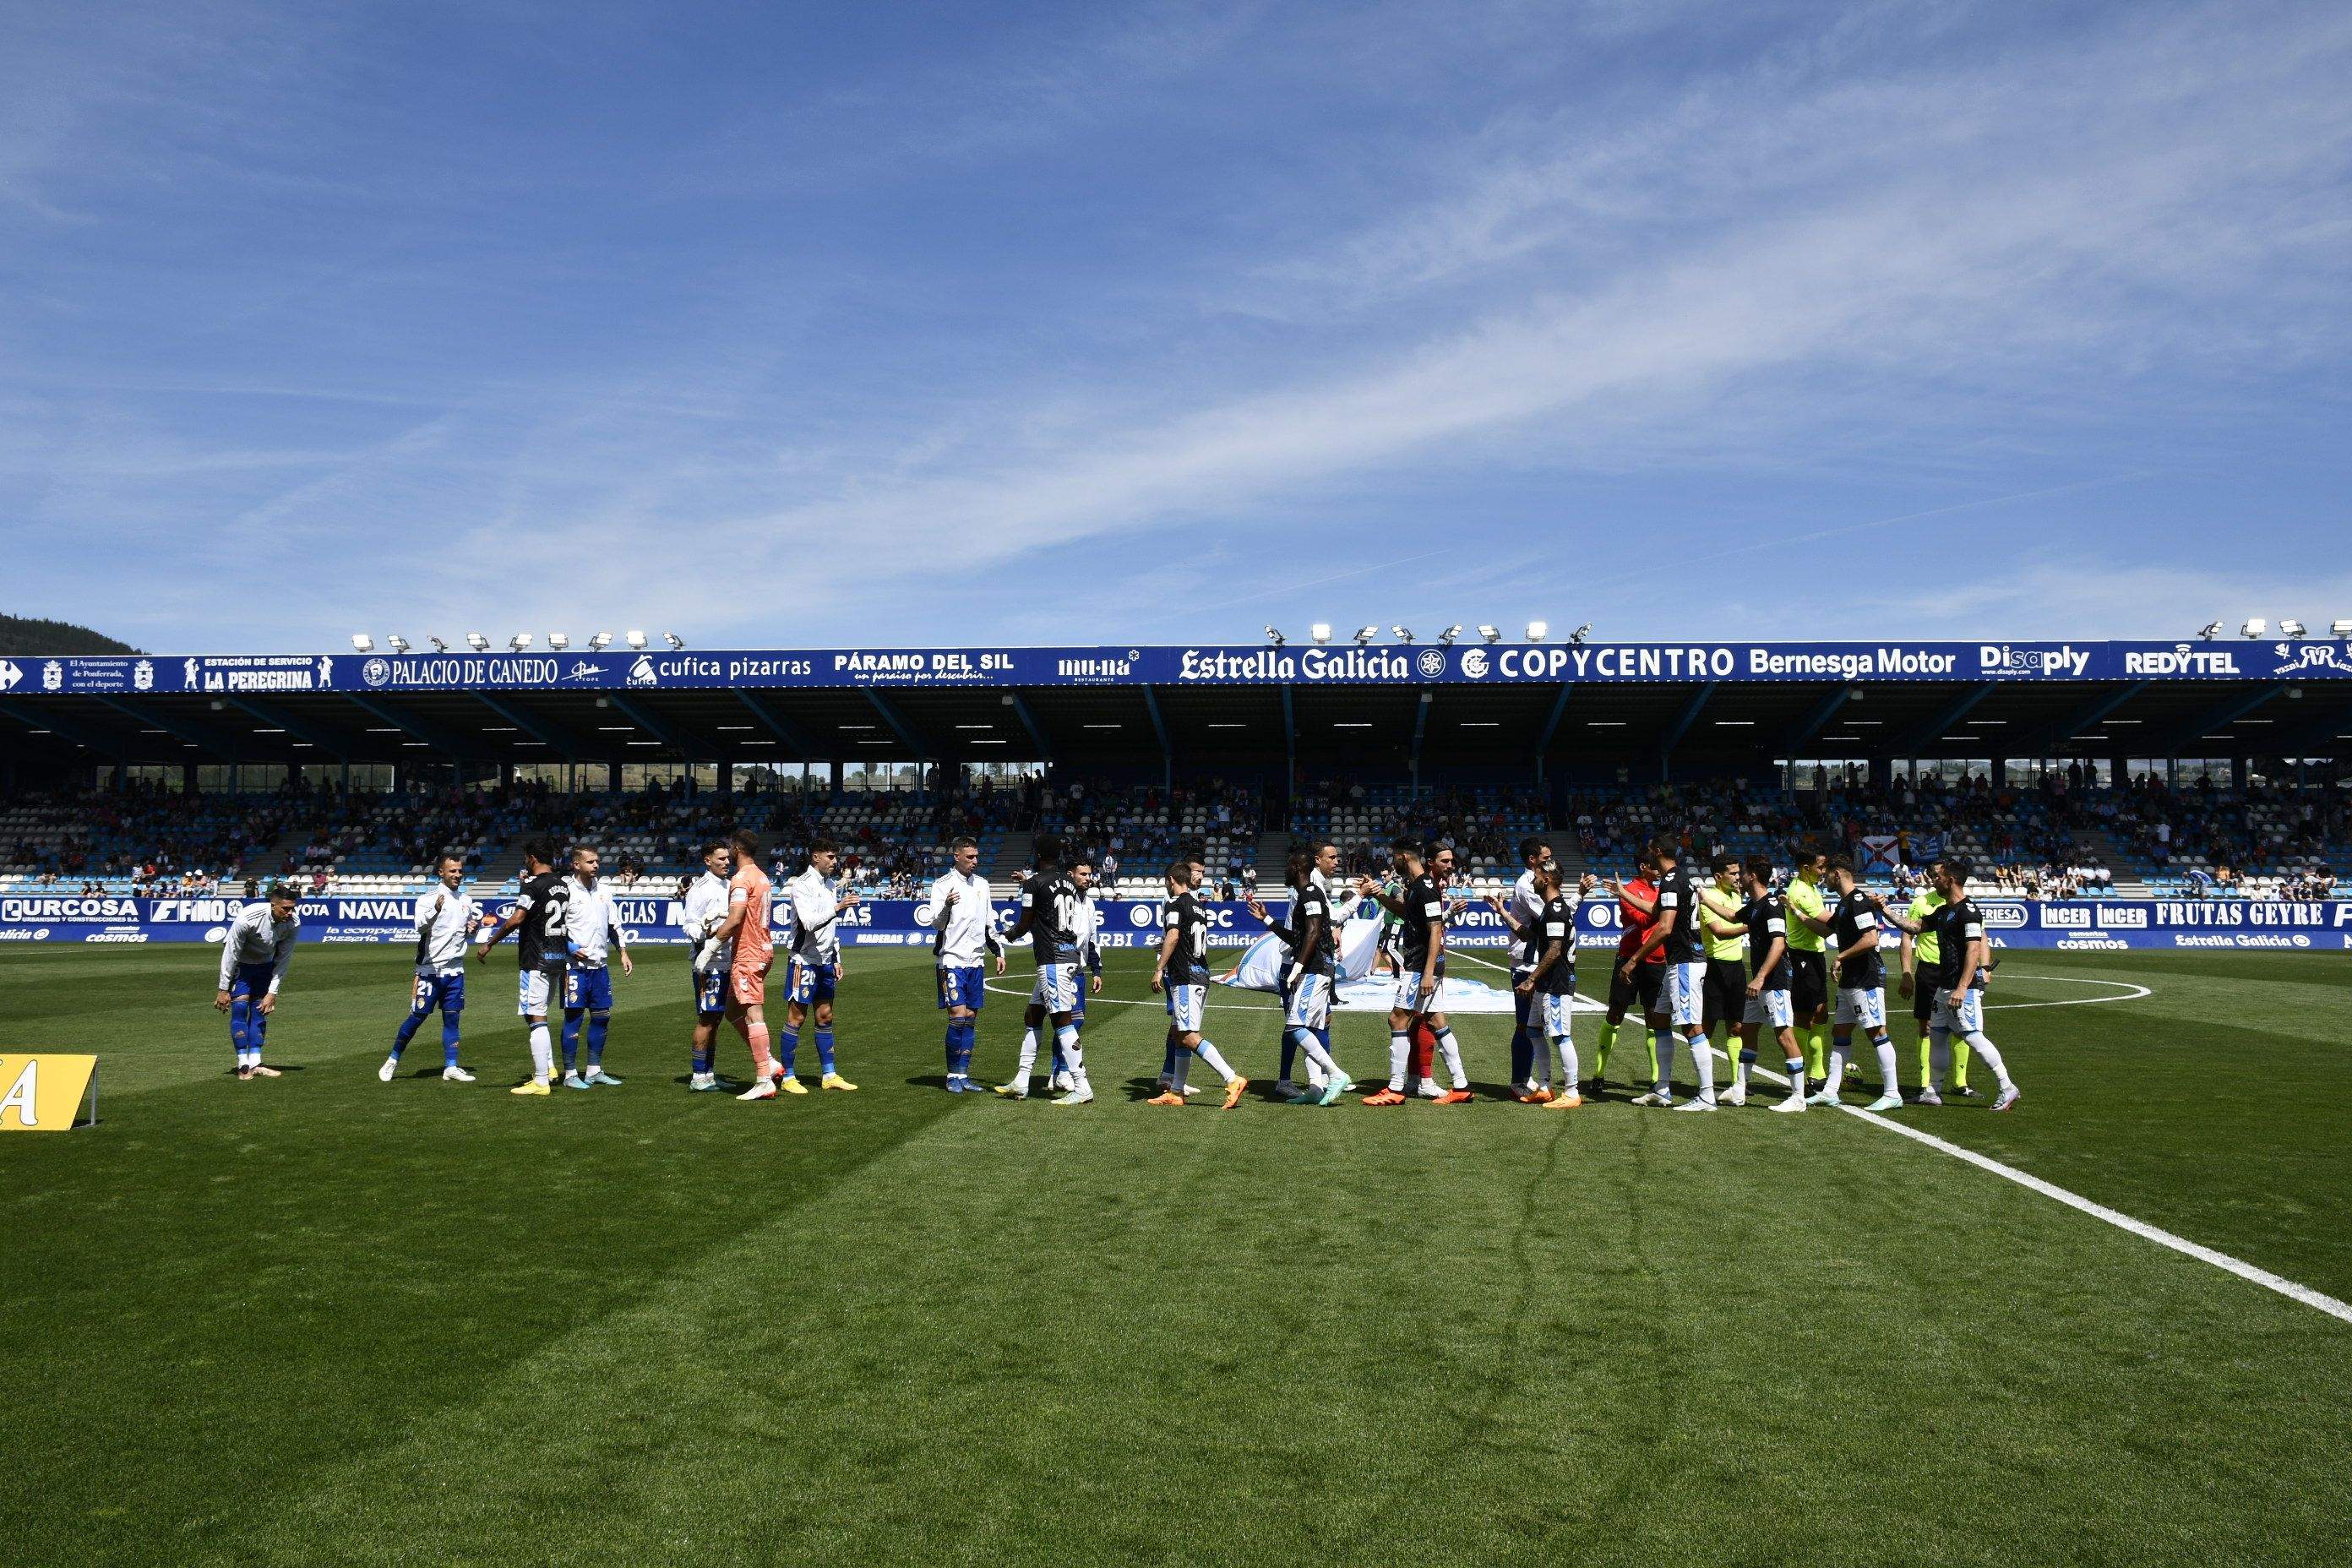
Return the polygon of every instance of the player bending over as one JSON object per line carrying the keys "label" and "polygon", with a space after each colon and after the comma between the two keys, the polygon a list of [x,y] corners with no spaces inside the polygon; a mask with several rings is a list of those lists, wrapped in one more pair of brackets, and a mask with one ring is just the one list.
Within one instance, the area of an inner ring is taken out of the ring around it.
{"label": "player bending over", "polygon": [[268,1017],[275,1012],[284,975],[289,964],[299,931],[298,894],[289,883],[273,883],[266,900],[244,906],[229,926],[224,942],[215,1006],[227,1015],[237,1079],[281,1077],[279,1071],[263,1064],[263,1048]]}
{"label": "player bending over", "polygon": [[950,844],[951,868],[932,883],[929,907],[937,971],[938,1005],[949,1014],[945,1042],[947,1090],[951,1093],[977,1092],[982,1087],[970,1078],[979,1014],[984,1005],[983,956],[992,959],[996,974],[1005,973],[1006,962],[986,880],[976,874],[980,850],[974,838],[961,836]]}
{"label": "player bending over", "polygon": [[465,1005],[464,963],[467,948],[483,917],[475,900],[461,890],[465,868],[461,856],[445,852],[435,864],[439,888],[419,896],[413,911],[416,942],[411,1006],[398,1028],[390,1053],[377,1072],[381,1081],[390,1082],[398,1069],[402,1054],[424,1021],[437,1007],[442,1015],[443,1080],[473,1083],[475,1076],[459,1066],[460,1016]]}
{"label": "player bending over", "polygon": [[1182,1107],[1191,1061],[1196,1057],[1222,1079],[1225,1092],[1222,1109],[1230,1110],[1239,1103],[1249,1080],[1234,1073],[1213,1044],[1202,1034],[1205,995],[1210,975],[1207,955],[1207,915],[1197,892],[1205,877],[1205,867],[1197,850],[1182,851],[1167,874],[1168,898],[1162,911],[1163,934],[1150,989],[1164,995],[1175,1059],[1171,1087],[1146,1102],[1150,1105]]}
{"label": "player bending over", "polygon": [[[1947,903],[1919,922],[1885,910],[1889,922],[1916,934],[1931,928],[1938,941],[1937,1003],[1931,1025],[1931,1052],[1935,1075],[1928,1090],[1933,1094],[1950,1062],[1951,1038],[1958,1035],[1993,1072],[1999,1088],[1991,1110],[2008,1111],[2021,1100],[2021,1092],[2010,1077],[2002,1055],[1982,1030],[1982,998],[1990,946],[1980,911],[1966,892],[1970,863],[1964,858],[1936,862],[1933,880]],[[1923,1095],[1922,1103],[1938,1104],[1941,1100]]]}
{"label": "player bending over", "polygon": [[788,973],[787,1016],[779,1044],[780,1086],[786,1093],[807,1093],[794,1071],[794,1058],[802,1027],[813,1019],[824,1090],[853,1091],[857,1088],[837,1071],[835,1048],[835,1000],[843,966],[839,939],[839,916],[861,902],[856,891],[837,892],[832,879],[839,861],[838,846],[820,838],[811,845],[807,868],[785,888],[793,927],[793,948]]}
{"label": "player bending over", "polygon": [[1794,1033],[1785,904],[1773,888],[1773,867],[1769,857],[1752,856],[1742,866],[1746,900],[1729,922],[1718,920],[1709,911],[1706,918],[1710,935],[1720,938],[1727,932],[1741,932],[1747,944],[1748,975],[1746,981],[1734,1095],[1726,1097],[1728,1103],[1744,1104],[1748,1075],[1757,1058],[1759,1027],[1769,1024],[1786,1058],[1789,1093],[1773,1110],[1778,1112],[1802,1112],[1805,1109],[1805,1060]]}
{"label": "player bending over", "polygon": [[1024,1014],[1024,1031],[1015,1076],[994,1091],[1011,1099],[1026,1099],[1036,1057],[1039,1027],[1050,1019],[1053,1035],[1061,1048],[1075,1088],[1053,1103],[1082,1106],[1094,1099],[1085,1070],[1077,1033],[1071,1020],[1080,977],[1076,930],[1081,917],[1079,891],[1059,868],[1061,845],[1053,836],[1041,836],[1034,842],[1035,867],[1021,887],[1015,924],[1007,934],[1007,941],[1030,940],[1037,971],[1031,998]]}
{"label": "player bending over", "polygon": [[524,868],[517,902],[501,922],[487,931],[480,940],[477,957],[484,960],[509,931],[517,933],[519,984],[518,1013],[527,1023],[532,1075],[509,1091],[517,1095],[545,1096],[551,1093],[552,1050],[548,1024],[551,998],[562,988],[570,882],[553,870],[554,845],[545,837],[533,837],[524,845]]}
{"label": "player bending over", "polygon": [[1810,923],[1834,942],[1838,987],[1833,1029],[1823,1089],[1807,1099],[1810,1105],[1837,1107],[1856,1025],[1864,1029],[1872,1039],[1882,1079],[1882,1094],[1864,1109],[1877,1113],[1902,1108],[1895,1055],[1885,1023],[1882,958],[1879,952],[1878,904],[1860,888],[1851,858],[1840,855],[1828,859],[1829,885],[1836,900],[1828,920]]}
{"label": "player bending over", "polygon": [[716,1071],[715,1056],[719,1026],[728,1010],[727,984],[732,943],[719,935],[729,916],[732,855],[728,844],[714,839],[700,846],[698,857],[704,870],[688,888],[683,902],[682,921],[691,949],[689,977],[694,1013],[691,1038],[690,1089],[698,1093],[736,1089]]}

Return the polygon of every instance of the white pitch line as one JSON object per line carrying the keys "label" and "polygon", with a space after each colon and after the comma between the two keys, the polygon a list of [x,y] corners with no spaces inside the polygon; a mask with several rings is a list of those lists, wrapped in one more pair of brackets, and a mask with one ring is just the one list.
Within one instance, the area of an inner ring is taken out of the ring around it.
{"label": "white pitch line", "polygon": [[2150,988],[2132,983],[2116,982],[2083,977],[2019,973],[2009,978],[2032,982],[2099,985],[2116,987],[2120,994],[2034,1002],[1988,1002],[1982,1005],[1985,1010],[2018,1010],[2047,1006],[2092,1005],[2143,999],[2154,994]]}
{"label": "white pitch line", "polygon": [[2352,1304],[2122,1213],[1978,1152],[1857,1107],[1841,1106],[1841,1110],[2000,1176],[2141,1237],[2207,1263],[2352,1324]]}
{"label": "white pitch line", "polygon": [[[2352,1304],[2117,1211],[1988,1156],[1859,1107],[1841,1105],[1837,1108],[1864,1122],[1888,1130],[2033,1191],[2132,1234],[2215,1267],[2351,1324]],[[1749,1073],[1788,1086],[1790,1080],[1783,1074],[1752,1064]],[[1710,1044],[1707,1049],[1728,1063],[1733,1058]]]}
{"label": "white pitch line", "polygon": [[[2140,1220],[1980,1153],[1852,1105],[1837,1108],[1866,1123],[1882,1127],[2054,1200],[2138,1237],[2201,1261],[2351,1324],[2352,1304]],[[2127,986],[2131,994],[2058,1002],[2001,1005],[2014,1008],[2129,1001],[2153,994],[2150,989],[2127,983],[2086,981],[2074,977],[2017,975],[2015,979],[2056,980]],[[1750,1067],[1750,1075],[1788,1087],[1787,1076],[1757,1064]],[[1728,1064],[1735,1058],[1710,1043],[1705,1047]],[[1089,1000],[1129,1002],[1126,998],[1097,997]],[[1504,967],[1473,958],[1490,967]]]}

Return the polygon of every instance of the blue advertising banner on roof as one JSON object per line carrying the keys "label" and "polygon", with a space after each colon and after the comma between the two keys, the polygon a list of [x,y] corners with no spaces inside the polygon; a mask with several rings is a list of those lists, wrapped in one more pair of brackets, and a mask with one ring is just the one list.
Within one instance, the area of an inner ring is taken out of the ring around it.
{"label": "blue advertising banner on roof", "polygon": [[197,693],[218,696],[336,691],[357,695],[447,690],[612,690],[709,688],[866,688],[1503,684],[1581,682],[2082,681],[2352,679],[2352,648],[2334,640],[2242,643],[2072,641],[1950,643],[1470,644],[888,649],[473,652],[128,656],[0,659],[0,694]]}

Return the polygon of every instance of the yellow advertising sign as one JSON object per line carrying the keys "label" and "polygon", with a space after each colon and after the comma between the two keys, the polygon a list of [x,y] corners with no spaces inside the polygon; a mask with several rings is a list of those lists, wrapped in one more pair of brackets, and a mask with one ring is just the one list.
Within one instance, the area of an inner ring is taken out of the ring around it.
{"label": "yellow advertising sign", "polygon": [[0,1053],[0,1131],[63,1131],[74,1126],[87,1090],[90,1122],[96,1121],[95,1055]]}

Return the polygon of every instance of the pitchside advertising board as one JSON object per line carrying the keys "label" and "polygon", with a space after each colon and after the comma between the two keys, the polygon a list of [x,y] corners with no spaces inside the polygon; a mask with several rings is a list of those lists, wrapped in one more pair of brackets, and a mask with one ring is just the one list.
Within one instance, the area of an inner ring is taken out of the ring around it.
{"label": "pitchside advertising board", "polygon": [[2231,644],[2131,642],[1833,643],[1144,647],[992,648],[202,655],[0,658],[0,694],[117,695],[151,692],[262,696],[290,692],[391,693],[441,689],[529,690],[764,687],[1039,687],[1107,685],[1328,685],[1706,681],[2005,681],[2286,679],[2352,679],[2352,651],[2340,642],[2285,641]]}
{"label": "pitchside advertising board", "polygon": [[[2086,951],[2220,949],[2352,951],[2352,900],[1978,900],[1995,945],[2007,948]],[[219,943],[245,900],[226,898],[147,899],[0,895],[0,944],[138,944],[172,942]],[[299,905],[302,941],[349,943],[409,942],[415,939],[409,898],[326,898],[306,900]],[[932,939],[928,907],[919,900],[872,900],[855,906],[841,917],[842,940],[849,945],[929,947]],[[622,894],[614,899],[619,920],[630,942],[657,945],[685,942],[680,902],[671,898]],[[1103,945],[1148,948],[1159,941],[1161,906],[1158,900],[1099,900]],[[1459,946],[1505,946],[1510,935],[1498,915],[1475,904],[1454,919],[1448,939]],[[1255,940],[1265,929],[1240,902],[1212,901],[1212,942],[1237,947]],[[1615,900],[1601,897],[1586,901],[1578,911],[1580,945],[1613,946],[1619,935]],[[1015,911],[1000,903],[999,926],[1010,929]],[[1287,910],[1278,900],[1267,907],[1278,923]],[[509,902],[493,899],[490,912],[502,917]]]}

